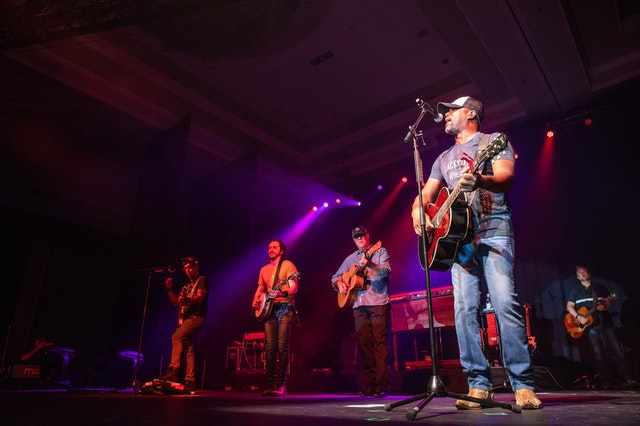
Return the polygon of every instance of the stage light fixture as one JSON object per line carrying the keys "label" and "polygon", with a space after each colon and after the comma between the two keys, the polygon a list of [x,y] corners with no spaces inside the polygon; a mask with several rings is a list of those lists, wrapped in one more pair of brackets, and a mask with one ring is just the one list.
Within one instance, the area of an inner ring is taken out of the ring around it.
{"label": "stage light fixture", "polygon": [[336,204],[340,204],[341,203],[341,199],[339,198],[338,198],[335,200]]}
{"label": "stage light fixture", "polygon": [[404,177],[400,180],[404,183],[407,183],[408,181],[407,177]]}
{"label": "stage light fixture", "polygon": [[329,205],[327,202],[324,202],[323,205],[326,209]]}
{"label": "stage light fixture", "polygon": [[554,132],[552,130],[548,130],[546,134],[546,137],[549,138],[553,138],[554,136]]}
{"label": "stage light fixture", "polygon": [[592,119],[588,117],[584,120],[584,124],[587,126],[590,126],[592,123]]}
{"label": "stage light fixture", "polygon": [[379,184],[377,187],[378,190],[382,190],[383,188],[383,186]]}

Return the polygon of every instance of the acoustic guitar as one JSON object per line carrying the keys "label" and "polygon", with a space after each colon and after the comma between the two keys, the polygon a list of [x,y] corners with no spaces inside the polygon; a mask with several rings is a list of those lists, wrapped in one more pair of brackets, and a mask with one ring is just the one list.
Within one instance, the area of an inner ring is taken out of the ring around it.
{"label": "acoustic guitar", "polygon": [[[352,307],[354,303],[358,292],[364,287],[364,278],[362,274],[363,267],[357,264],[351,266],[350,270],[342,274],[341,280],[349,284],[346,293],[338,292],[338,306],[343,309],[346,306]],[[368,260],[376,251],[382,247],[381,241],[379,241],[369,248],[365,254],[365,256]]]}
{"label": "acoustic guitar", "polygon": [[[582,324],[569,313],[566,314],[564,318],[564,324],[570,336],[575,339],[580,338],[589,327],[592,326],[595,321],[593,314],[596,310],[608,310],[610,306],[611,301],[615,300],[618,296],[614,293],[611,293],[610,295],[597,301],[596,305],[589,309],[584,306],[577,310],[576,313],[588,319],[586,323]],[[597,307],[600,306],[600,309]]]}
{"label": "acoustic guitar", "polygon": [[254,314],[255,318],[262,322],[266,320],[270,314],[273,308],[273,300],[276,296],[277,292],[283,285],[289,281],[300,277],[300,274],[297,270],[296,272],[288,276],[277,284],[268,292],[261,295],[260,306],[256,309],[254,309]]}
{"label": "acoustic guitar", "polygon": [[[435,203],[430,203],[425,207],[425,212],[430,217],[435,229],[432,233],[419,236],[419,250],[421,266],[425,270],[428,264],[429,269],[444,272],[449,271],[453,265],[460,243],[470,237],[472,232],[471,213],[459,183],[450,193],[448,188],[441,188]],[[474,160],[462,158],[469,162],[470,173],[475,173],[481,165],[492,158],[507,146],[508,140],[505,134],[502,133],[482,150],[479,150]],[[428,247],[427,258],[425,262],[425,243]]]}

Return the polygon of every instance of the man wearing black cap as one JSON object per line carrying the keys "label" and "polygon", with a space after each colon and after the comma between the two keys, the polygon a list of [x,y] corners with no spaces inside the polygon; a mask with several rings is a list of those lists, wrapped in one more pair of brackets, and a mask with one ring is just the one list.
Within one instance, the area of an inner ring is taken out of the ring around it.
{"label": "man wearing black cap", "polygon": [[[465,159],[477,159],[476,152],[505,137],[499,133],[485,134],[478,131],[484,116],[483,104],[471,96],[463,96],[450,103],[439,103],[436,110],[444,116],[445,132],[454,137],[454,144],[437,157],[433,165],[428,179],[421,191],[422,201],[417,196],[412,206],[413,229],[422,236],[421,203],[427,213],[424,223],[426,233],[432,237],[430,249],[446,234],[444,227],[454,222],[454,210],[449,208],[449,220],[443,220],[434,225],[432,221],[436,215],[431,207],[442,206],[441,195],[457,187],[465,198],[458,204],[470,206],[470,214],[464,220],[471,223],[472,235],[466,238],[462,236],[450,261],[455,303],[455,322],[462,367],[468,378],[469,396],[492,400],[493,394],[491,370],[481,346],[478,320],[480,285],[484,278],[498,322],[505,368],[516,396],[516,404],[525,409],[536,409],[542,406],[534,391],[533,369],[528,349],[526,332],[514,282],[514,236],[508,192],[512,187],[514,179],[515,157],[513,148],[509,142],[493,156],[487,157],[476,173]],[[455,404],[458,409],[481,409],[481,404],[459,399]]]}
{"label": "man wearing black cap", "polygon": [[362,225],[352,229],[351,236],[358,250],[346,257],[331,279],[332,285],[339,295],[339,300],[349,300],[342,305],[353,308],[357,348],[360,354],[367,384],[360,392],[360,396],[374,396],[378,398],[386,397],[389,385],[389,350],[387,341],[390,311],[391,307],[388,291],[388,282],[391,269],[389,252],[379,243],[371,246],[369,233]]}
{"label": "man wearing black cap", "polygon": [[185,356],[185,388],[191,393],[195,393],[195,368],[194,339],[197,332],[204,324],[207,312],[207,308],[209,284],[207,277],[199,273],[199,261],[193,257],[185,257],[181,261],[185,273],[189,281],[182,288],[177,297],[172,289],[174,278],[168,277],[165,282],[168,297],[172,304],[179,307],[179,313],[177,329],[173,334],[171,340],[172,344],[171,359],[166,373],[161,379],[173,382],[178,382],[177,376],[181,363],[183,352]]}

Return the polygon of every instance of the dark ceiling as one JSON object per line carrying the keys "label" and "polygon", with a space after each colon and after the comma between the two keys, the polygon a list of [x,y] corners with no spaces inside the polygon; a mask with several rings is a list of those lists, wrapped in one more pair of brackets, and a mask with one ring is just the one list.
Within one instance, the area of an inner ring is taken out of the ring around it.
{"label": "dark ceiling", "polygon": [[[309,181],[338,188],[344,181],[385,169],[411,155],[403,137],[420,112],[414,101],[419,97],[432,106],[467,94],[480,98],[486,105],[485,130],[542,117],[569,117],[585,108],[581,106],[640,75],[640,3],[632,0],[574,0],[552,1],[482,0],[433,1],[403,0],[333,1],[329,0],[163,1],[46,1],[8,0],[0,8],[0,89],[5,163],[14,165],[2,172],[3,202],[34,210],[54,212],[73,199],[75,213],[97,222],[104,216],[121,216],[125,223],[135,196],[138,166],[147,145],[187,117],[190,121],[187,156],[192,173],[203,175],[251,154],[259,156],[263,170],[285,170],[293,187]],[[442,135],[442,126],[426,118],[419,127],[433,147]],[[30,137],[20,139],[25,127],[31,129]]]}

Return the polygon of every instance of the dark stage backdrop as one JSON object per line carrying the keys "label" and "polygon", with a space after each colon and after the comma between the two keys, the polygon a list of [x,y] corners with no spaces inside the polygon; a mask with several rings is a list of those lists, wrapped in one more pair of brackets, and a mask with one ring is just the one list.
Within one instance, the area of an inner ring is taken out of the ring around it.
{"label": "dark stage backdrop", "polygon": [[[181,153],[190,127],[187,117],[150,145],[137,185],[136,200],[128,235],[106,232],[59,217],[25,211],[15,204],[2,203],[0,226],[6,250],[2,262],[5,278],[0,316],[0,332],[9,362],[28,349],[38,336],[46,336],[58,345],[76,350],[75,379],[78,384],[86,383],[97,353],[105,353],[122,377],[133,374],[116,355],[121,350],[137,351],[139,344],[145,359],[139,375],[144,381],[158,376],[166,366],[177,313],[167,300],[163,284],[166,273],[148,273],[141,269],[174,264],[185,255],[197,256],[211,283],[208,322],[198,342],[199,372],[205,368],[205,388],[222,388],[227,346],[242,339],[243,333],[261,331],[262,325],[251,316],[250,304],[260,267],[267,261],[266,246],[270,238],[284,238],[286,229],[305,215],[316,200],[305,187],[296,188],[274,171],[264,172],[259,155],[251,155],[205,176],[181,175],[187,166]],[[555,119],[556,135],[552,147],[545,147],[546,120],[487,130],[505,131],[519,153],[515,186],[511,193],[516,231],[517,278],[520,301],[532,304],[532,329],[543,353],[536,363],[563,366],[581,361],[573,341],[567,338],[562,322],[566,293],[576,283],[574,265],[583,264],[620,293],[621,335],[636,368],[640,323],[633,311],[639,297],[636,282],[635,216],[638,204],[633,186],[636,167],[634,129],[637,113],[637,88],[626,88],[619,95],[622,107],[596,113],[590,126],[571,118]],[[410,180],[386,210],[379,209],[400,177],[413,175],[411,150],[400,165],[350,183],[354,197],[370,200],[361,207],[333,209],[322,213],[301,235],[286,241],[289,255],[303,274],[296,299],[302,324],[293,330],[293,371],[307,372],[319,368],[339,369],[344,343],[353,331],[351,312],[339,308],[329,280],[345,256],[354,249],[350,229],[362,224],[390,250],[393,265],[391,294],[426,290],[426,277],[418,262],[417,239],[410,226],[410,205],[418,189]],[[434,272],[429,276],[433,289],[450,285],[449,274]],[[422,152],[426,175],[439,148]],[[367,197],[378,180],[386,186],[372,198]],[[178,287],[185,282],[179,268],[175,275]]]}

